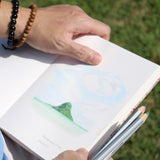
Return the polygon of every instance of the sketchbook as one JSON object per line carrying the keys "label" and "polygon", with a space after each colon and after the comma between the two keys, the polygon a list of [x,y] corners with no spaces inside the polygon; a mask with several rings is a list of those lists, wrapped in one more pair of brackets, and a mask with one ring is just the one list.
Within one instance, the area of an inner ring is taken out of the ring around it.
{"label": "sketchbook", "polygon": [[[160,66],[133,53],[99,37],[90,35],[81,37],[75,40],[76,42],[87,46],[95,50],[101,54],[103,58],[101,64],[94,66],[88,65],[68,57],[45,54],[39,51],[33,49],[26,45],[15,51],[6,51],[0,47],[0,73],[2,78],[0,80],[0,128],[14,140],[35,155],[41,159],[50,160],[65,150],[74,150],[83,147],[89,150],[90,160],[95,155],[110,137],[115,130],[125,121],[128,116],[142,101],[151,90],[158,82],[160,78]],[[4,43],[3,39],[0,43]]]}

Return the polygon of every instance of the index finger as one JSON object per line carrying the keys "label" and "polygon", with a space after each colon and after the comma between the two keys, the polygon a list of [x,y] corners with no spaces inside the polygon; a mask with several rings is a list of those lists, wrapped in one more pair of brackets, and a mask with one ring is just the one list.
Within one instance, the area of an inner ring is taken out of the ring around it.
{"label": "index finger", "polygon": [[78,25],[78,29],[76,26],[77,31],[76,29],[76,33],[78,33],[82,35],[90,34],[95,35],[97,35],[107,40],[111,39],[110,38],[111,27],[110,29],[109,25],[105,24],[102,22],[95,19],[88,17],[90,18],[88,18],[83,21],[82,21],[80,25]]}
{"label": "index finger", "polygon": [[111,39],[110,38],[111,29],[110,26],[98,20],[94,19],[92,19],[91,24],[89,24],[91,34],[95,34],[107,40]]}

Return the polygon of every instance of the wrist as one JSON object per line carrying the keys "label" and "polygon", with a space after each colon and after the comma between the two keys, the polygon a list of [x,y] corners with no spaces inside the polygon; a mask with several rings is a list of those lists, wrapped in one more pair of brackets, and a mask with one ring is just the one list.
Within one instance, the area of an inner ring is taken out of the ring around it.
{"label": "wrist", "polygon": [[26,25],[30,16],[31,9],[22,7],[19,7],[19,11],[18,14],[16,27],[15,34],[15,39],[20,39],[21,38],[24,31]]}
{"label": "wrist", "polygon": [[[13,6],[12,3],[4,1],[1,2],[0,15],[0,27],[1,25],[0,34],[0,38],[8,38],[9,24],[11,20],[12,11],[13,9],[12,10]],[[15,32],[15,37],[13,38],[18,39],[19,39],[23,33],[30,14],[30,10],[29,8],[19,7],[19,10],[17,15],[18,17],[17,16],[15,27],[16,27]]]}
{"label": "wrist", "polygon": [[1,26],[0,33],[0,38],[7,38],[8,36],[8,25],[10,21],[10,18],[12,10],[12,4],[8,2],[3,1],[1,2],[0,15],[0,28]]}

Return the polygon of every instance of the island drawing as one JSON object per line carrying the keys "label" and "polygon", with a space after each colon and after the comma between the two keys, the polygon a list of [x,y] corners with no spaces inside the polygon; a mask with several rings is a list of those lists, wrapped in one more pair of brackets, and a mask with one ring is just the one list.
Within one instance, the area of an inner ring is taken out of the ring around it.
{"label": "island drawing", "polygon": [[[63,117],[59,119],[64,119],[60,122],[69,122],[71,129],[73,124],[77,125],[89,132],[96,131],[97,127],[103,129],[104,127],[104,120],[107,114],[109,117],[108,119],[112,119],[112,114],[108,114],[110,112],[116,114],[116,110],[124,100],[127,96],[127,90],[124,84],[123,79],[117,75],[114,74],[110,71],[104,71],[100,69],[93,69],[89,67],[85,68],[79,68],[75,69],[71,68],[65,68],[64,67],[55,69],[52,75],[48,76],[38,89],[34,96],[38,97],[41,102],[44,106],[48,106],[50,108],[54,109],[54,114]],[[107,124],[107,120],[105,123]]]}
{"label": "island drawing", "polygon": [[54,106],[43,101],[37,97],[33,97],[33,99],[37,101],[43,105],[47,106],[53,109],[59,113],[59,115],[63,116],[65,119],[65,120],[67,119],[72,122],[72,124],[76,125],[77,126],[85,131],[87,131],[87,130],[78,124],[74,122],[73,116],[72,116],[71,112],[72,108],[72,104],[69,102],[62,103],[61,105],[55,106]]}
{"label": "island drawing", "polygon": [[72,121],[73,121],[72,115],[71,114],[71,110],[72,106],[70,102],[65,102],[67,103],[64,103],[58,106],[54,106],[49,104],[48,105],[52,106],[54,109],[61,113]]}

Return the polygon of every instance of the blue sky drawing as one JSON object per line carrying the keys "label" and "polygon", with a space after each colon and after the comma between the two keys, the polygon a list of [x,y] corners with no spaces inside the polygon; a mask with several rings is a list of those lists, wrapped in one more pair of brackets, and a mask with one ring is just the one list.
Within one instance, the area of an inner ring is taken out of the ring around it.
{"label": "blue sky drawing", "polygon": [[105,113],[106,107],[113,107],[123,99],[126,95],[126,91],[125,87],[121,81],[118,76],[112,75],[112,73],[98,70],[92,69],[92,67],[88,67],[82,70],[72,69],[65,69],[55,70],[53,75],[50,79],[50,81],[45,83],[39,90],[35,96],[39,98],[45,102],[54,106],[57,106],[63,103],[68,102],[72,102],[72,115],[77,124],[81,124],[80,125],[88,130],[94,123],[94,115],[91,113]]}

